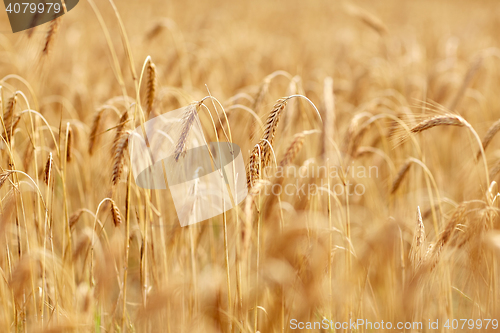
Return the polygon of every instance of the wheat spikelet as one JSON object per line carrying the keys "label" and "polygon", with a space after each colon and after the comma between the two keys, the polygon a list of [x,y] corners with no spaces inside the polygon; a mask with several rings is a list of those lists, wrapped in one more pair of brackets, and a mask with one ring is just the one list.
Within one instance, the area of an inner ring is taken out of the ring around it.
{"label": "wheat spikelet", "polygon": [[67,127],[67,139],[66,156],[66,160],[68,163],[72,161],[73,142],[73,132],[68,122]]}
{"label": "wheat spikelet", "polygon": [[197,115],[197,106],[193,104],[193,105],[188,106],[183,117],[182,122],[182,129],[181,134],[177,142],[176,147],[174,154],[175,160],[178,161],[180,157],[185,155],[186,151],[187,138],[188,138],[191,129],[196,119]]}
{"label": "wheat spikelet", "polygon": [[98,140],[97,134],[100,126],[100,121],[101,123],[103,109],[98,109],[100,110],[97,110],[93,120],[90,134],[89,138],[89,142],[88,151],[90,155],[92,155],[94,151],[95,146]]}
{"label": "wheat spikelet", "polygon": [[[489,128],[482,141],[482,145],[484,150],[486,150],[486,149],[492,140],[493,138],[500,129],[500,119],[499,119]],[[481,155],[481,150],[479,150],[477,154],[477,158],[479,158]]]}
{"label": "wheat spikelet", "polygon": [[122,222],[122,218],[119,210],[117,206],[113,200],[111,200],[111,213],[115,227],[119,227]]}
{"label": "wheat spikelet", "polygon": [[147,115],[149,119],[149,117],[153,109],[156,91],[157,81],[156,65],[150,60],[148,63],[147,68],[148,81],[147,82],[146,101],[147,111]]}
{"label": "wheat spikelet", "polygon": [[49,182],[51,178],[52,169],[53,165],[53,159],[51,151],[50,153],[45,166],[44,173],[44,183],[49,186]]}
{"label": "wheat spikelet", "polygon": [[47,35],[45,40],[45,44],[42,52],[43,52],[44,55],[48,55],[51,49],[60,26],[60,23],[62,19],[62,17],[57,17],[51,21]]}
{"label": "wheat spikelet", "polygon": [[119,139],[117,143],[116,147],[114,151],[113,165],[112,174],[112,183],[115,187],[118,182],[119,182],[121,173],[123,168],[124,156],[126,150],[128,146],[128,132],[124,132]]}
{"label": "wheat spikelet", "polygon": [[461,117],[456,115],[450,114],[445,114],[447,115],[436,116],[425,120],[421,122],[412,128],[411,129],[411,133],[418,133],[429,129],[438,126],[446,125],[451,126],[457,126],[462,127],[467,125],[466,121]]}
{"label": "wheat spikelet", "polygon": [[408,172],[412,163],[412,162],[411,158],[405,161],[405,162],[398,172],[398,173],[391,187],[391,194],[395,193],[401,184],[403,180]]}
{"label": "wheat spikelet", "polygon": [[419,266],[423,257],[423,249],[425,244],[426,238],[425,231],[425,227],[423,223],[421,212],[419,207],[417,207],[417,223],[415,229],[413,240],[410,252],[410,259],[414,267],[415,268]]}
{"label": "wheat spikelet", "polygon": [[305,136],[303,133],[299,133],[294,136],[294,139],[286,151],[284,158],[280,161],[279,165],[282,167],[289,165],[296,157],[300,151],[302,147],[304,142]]}

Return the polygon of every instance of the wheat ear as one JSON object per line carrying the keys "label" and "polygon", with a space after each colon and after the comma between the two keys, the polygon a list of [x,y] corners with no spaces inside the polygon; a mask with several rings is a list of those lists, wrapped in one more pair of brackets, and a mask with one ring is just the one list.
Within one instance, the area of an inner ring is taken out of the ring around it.
{"label": "wheat ear", "polygon": [[66,160],[68,163],[72,161],[73,151],[73,132],[71,127],[69,123],[67,125],[67,139],[66,156]]}
{"label": "wheat ear", "polygon": [[146,104],[147,110],[146,108],[148,119],[153,109],[154,104],[157,85],[157,78],[156,67],[154,63],[150,60],[149,61],[147,67],[147,73],[148,77],[146,95]]}
{"label": "wheat ear", "polygon": [[119,227],[122,222],[122,218],[119,210],[118,207],[112,199],[111,202],[111,213],[115,227]]}
{"label": "wheat ear", "polygon": [[[485,151],[486,149],[492,140],[493,138],[500,129],[500,119],[499,119],[489,128],[482,141],[482,146]],[[481,150],[479,150],[477,154],[477,160],[481,155]]]}
{"label": "wheat ear", "polygon": [[413,240],[410,252],[410,259],[414,267],[415,268],[419,266],[423,257],[423,249],[425,244],[426,238],[425,231],[425,227],[423,223],[421,212],[419,207],[417,207],[417,223],[415,229]]}
{"label": "wheat ear", "polygon": [[437,240],[432,249],[431,255],[428,257],[433,260],[430,264],[432,270],[436,266],[439,261],[442,251],[444,247],[448,242],[452,236],[455,231],[457,226],[464,216],[466,212],[466,205],[463,203],[458,206],[446,225],[443,230],[440,234]]}
{"label": "wheat ear", "polygon": [[181,156],[185,156],[186,150],[187,140],[191,129],[197,117],[197,110],[199,103],[193,104],[188,106],[183,116],[182,123],[182,129],[181,134],[177,142],[176,147],[174,153],[175,160],[178,161]]}
{"label": "wheat ear", "polygon": [[6,110],[3,117],[3,125],[5,126],[4,133],[4,137],[7,142],[11,141],[13,133],[18,124],[20,120],[20,116],[15,114],[15,108],[17,104],[17,94],[10,98],[7,104]]}
{"label": "wheat ear", "polygon": [[114,151],[113,163],[112,178],[112,185],[116,186],[120,179],[121,174],[123,169],[124,158],[125,152],[128,146],[129,131],[123,133],[117,142],[116,147]]}
{"label": "wheat ear", "polygon": [[8,178],[8,177],[14,172],[10,170],[6,171],[5,171],[1,173],[0,174],[0,190],[4,184]]}
{"label": "wheat ear", "polygon": [[69,225],[70,229],[73,229],[76,224],[79,220],[84,211],[83,209],[79,209],[79,210],[72,214],[69,218]]}
{"label": "wheat ear", "polygon": [[102,117],[103,109],[98,109],[100,110],[97,110],[93,119],[91,130],[90,134],[89,141],[88,151],[91,156],[93,153],[98,140],[98,136],[97,135]]}
{"label": "wheat ear", "polygon": [[395,193],[401,184],[409,170],[412,163],[412,159],[407,159],[403,165],[398,172],[398,173],[392,185],[391,190],[391,194]]}
{"label": "wheat ear", "polygon": [[445,114],[447,115],[436,116],[425,120],[421,122],[412,128],[411,129],[411,133],[418,133],[429,129],[437,126],[441,126],[445,125],[450,126],[458,126],[460,127],[467,126],[467,124],[463,118],[459,116],[451,114]]}
{"label": "wheat ear", "polygon": [[477,142],[480,148],[480,152],[483,158],[485,172],[486,184],[488,188],[490,186],[488,166],[482,143],[477,133],[474,129],[465,119],[458,115],[448,113],[443,115],[430,118],[423,121],[418,124],[411,129],[411,133],[418,133],[437,126],[445,125],[452,126],[465,127],[471,131]]}
{"label": "wheat ear", "polygon": [[44,56],[49,54],[60,26],[60,23],[62,18],[61,17],[57,17],[51,21],[47,35],[45,40],[45,44],[42,52],[43,52]]}
{"label": "wheat ear", "polygon": [[293,140],[290,145],[287,149],[284,158],[280,161],[279,166],[284,167],[292,163],[300,151],[303,145],[305,137],[304,133],[299,133],[295,135]]}
{"label": "wheat ear", "polygon": [[114,153],[121,138],[124,131],[125,127],[129,120],[129,115],[127,111],[125,111],[120,118],[119,122],[116,128],[116,133],[113,141],[112,148],[112,153]]}
{"label": "wheat ear", "polygon": [[50,152],[45,166],[44,173],[44,183],[49,186],[49,182],[51,178],[52,169],[53,167],[53,159],[52,152]]}
{"label": "wheat ear", "polygon": [[274,106],[267,119],[262,137],[258,144],[255,145],[250,155],[250,159],[247,168],[247,185],[250,187],[254,185],[255,181],[259,178],[261,170],[269,165],[271,158],[271,148],[273,144],[276,131],[279,123],[280,117],[286,105],[288,98],[282,98],[277,101]]}
{"label": "wheat ear", "polygon": [[388,33],[388,29],[380,18],[360,7],[348,3],[345,7],[348,13],[352,16],[358,19],[366,25],[376,31],[380,35],[382,36]]}

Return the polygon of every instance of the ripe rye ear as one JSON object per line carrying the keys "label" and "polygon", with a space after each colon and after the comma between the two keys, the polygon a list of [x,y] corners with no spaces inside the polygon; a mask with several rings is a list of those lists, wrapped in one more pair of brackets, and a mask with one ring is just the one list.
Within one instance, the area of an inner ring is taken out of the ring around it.
{"label": "ripe rye ear", "polygon": [[112,147],[112,154],[116,151],[119,141],[122,136],[125,127],[129,120],[129,115],[127,111],[125,111],[120,118],[119,123],[116,128],[116,132]]}
{"label": "ripe rye ear", "polygon": [[51,151],[50,153],[45,166],[44,173],[44,183],[48,186],[51,178],[53,163],[53,159]]}
{"label": "ripe rye ear", "polygon": [[262,137],[258,144],[255,145],[250,155],[249,162],[247,166],[247,183],[248,187],[254,186],[255,181],[259,178],[261,170],[267,167],[271,160],[271,150],[281,115],[287,103],[288,99],[286,98],[282,98],[277,101],[273,107],[266,121]]}
{"label": "ripe rye ear", "polygon": [[411,133],[419,133],[434,127],[446,125],[447,126],[456,126],[460,127],[467,126],[466,121],[462,117],[452,114],[443,115],[432,117],[421,122],[412,128],[411,129]]}
{"label": "ripe rye ear", "polygon": [[125,152],[128,146],[129,131],[128,131],[121,134],[121,136],[118,140],[114,152],[113,164],[112,177],[112,182],[113,186],[116,186],[120,179],[120,176],[122,172]]}
{"label": "ripe rye ear", "polygon": [[0,173],[0,189],[1,189],[7,180],[9,176],[14,172],[9,170],[2,173]]}
{"label": "ripe rye ear", "polygon": [[3,117],[4,133],[3,137],[9,144],[11,140],[14,131],[18,124],[20,120],[20,116],[15,114],[15,108],[17,104],[17,94],[10,98],[7,104],[6,110]]}
{"label": "ripe rye ear", "polygon": [[288,148],[283,159],[282,159],[279,164],[282,168],[292,163],[295,159],[300,151],[302,147],[304,142],[305,136],[303,133],[299,133],[294,136],[294,138],[292,142]]}
{"label": "ripe rye ear", "polygon": [[176,147],[174,153],[175,160],[178,161],[181,156],[185,156],[186,152],[187,140],[191,129],[196,119],[198,106],[201,104],[197,103],[188,106],[183,116],[182,123],[182,129],[181,134],[177,142]]}
{"label": "ripe rye ear", "polygon": [[83,209],[79,209],[79,210],[72,214],[69,218],[69,226],[71,230],[73,229],[76,224],[79,220],[84,211]]}
{"label": "ripe rye ear", "polygon": [[150,60],[148,63],[147,68],[147,76],[148,76],[146,96],[146,106],[147,118],[149,118],[153,110],[156,92],[157,86],[157,78],[156,67],[154,63]]}
{"label": "ripe rye ear", "polygon": [[100,109],[96,111],[92,124],[89,140],[89,144],[88,149],[89,154],[92,155],[93,153],[98,140],[97,134],[100,126],[100,121],[101,123],[103,109]]}
{"label": "ripe rye ear", "polygon": [[[500,119],[490,126],[482,141],[482,145],[484,150],[486,150],[486,149],[496,134],[500,129]],[[477,154],[477,158],[478,160],[481,155],[481,150],[479,150]]]}
{"label": "ripe rye ear", "polygon": [[44,56],[47,56],[50,52],[54,43],[57,34],[61,23],[62,17],[60,16],[51,21],[49,28],[49,30],[46,37],[44,46],[43,51],[42,50]]}
{"label": "ripe rye ear", "polygon": [[400,169],[394,181],[393,182],[390,193],[393,194],[397,191],[408,172],[412,163],[412,159],[407,159],[409,160],[406,160],[402,167]]}
{"label": "ripe rye ear", "polygon": [[122,222],[122,218],[119,210],[118,207],[112,199],[111,201],[111,213],[115,227],[119,227],[120,226]]}
{"label": "ripe rye ear", "polygon": [[67,139],[66,156],[66,160],[68,163],[72,161],[73,143],[73,132],[68,122],[67,127]]}
{"label": "ripe rye ear", "polygon": [[423,253],[426,240],[425,229],[423,222],[421,213],[419,207],[417,207],[417,221],[415,229],[414,234],[413,240],[410,252],[410,259],[414,268],[416,268],[420,265],[423,258],[424,253]]}

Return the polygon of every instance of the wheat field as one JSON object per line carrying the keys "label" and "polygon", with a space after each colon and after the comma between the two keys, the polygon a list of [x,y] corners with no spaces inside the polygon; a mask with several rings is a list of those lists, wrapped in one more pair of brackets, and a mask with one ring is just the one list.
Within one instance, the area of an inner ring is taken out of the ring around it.
{"label": "wheat field", "polygon": [[[500,315],[500,190],[500,139],[495,136],[500,129],[500,4],[497,0],[265,1],[166,1],[84,0],[62,17],[28,31],[11,34],[6,13],[0,13],[0,133],[0,332],[9,332],[411,332],[496,332]],[[229,141],[240,146],[246,166],[247,197],[238,206],[208,220],[182,227],[173,203],[175,192],[140,188],[133,177],[128,139],[130,132],[147,121],[181,107],[187,110],[175,160],[184,156],[193,117],[198,114],[207,141]]]}

